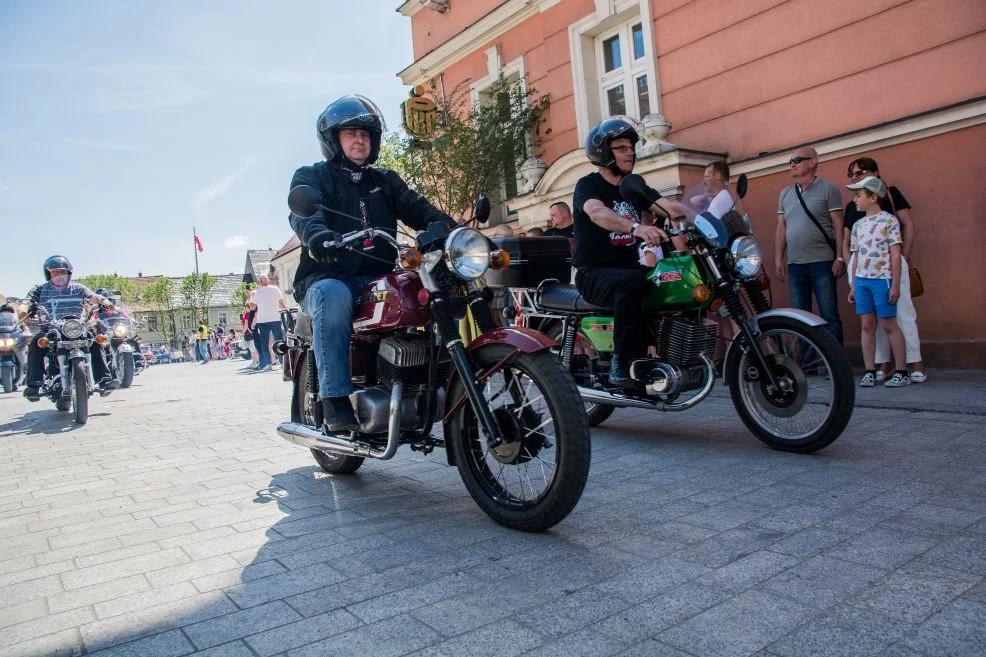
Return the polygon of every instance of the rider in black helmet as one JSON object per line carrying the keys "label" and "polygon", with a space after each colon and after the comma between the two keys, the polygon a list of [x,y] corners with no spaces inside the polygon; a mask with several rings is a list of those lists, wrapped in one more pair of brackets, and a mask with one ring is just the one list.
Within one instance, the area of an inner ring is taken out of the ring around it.
{"label": "rider in black helmet", "polygon": [[377,239],[372,246],[373,258],[327,249],[323,243],[334,241],[340,234],[366,227],[382,228],[395,233],[398,219],[410,227],[421,230],[430,222],[443,221],[453,226],[456,222],[406,185],[394,171],[371,167],[378,157],[385,124],[383,114],[371,100],[359,95],[346,95],[331,103],[318,117],[316,122],[317,136],[325,161],[297,169],[290,186],[307,185],[321,192],[324,205],[356,220],[320,210],[310,217],[289,216],[291,227],[302,243],[301,259],[293,283],[294,294],[304,312],[313,318],[314,348],[319,374],[319,392],[323,406],[324,426],[328,432],[340,432],[356,428],[356,420],[348,396],[352,391],[349,361],[349,344],[354,306],[369,278],[392,271],[397,251],[387,242]]}
{"label": "rider in black helmet", "polygon": [[[73,269],[69,260],[64,256],[56,255],[46,259],[43,265],[43,271],[46,282],[31,289],[26,298],[30,304],[28,316],[36,316],[40,308],[44,308],[48,315],[56,319],[70,315],[82,318],[85,302],[96,304],[109,304],[108,300],[90,290],[85,286],[71,282]],[[28,348],[28,371],[24,395],[31,401],[39,401],[39,390],[42,385],[43,363],[44,355],[37,342],[46,332],[43,327],[32,339]],[[92,372],[102,394],[107,394],[117,387],[117,382],[109,376],[102,348],[94,344],[91,350]]]}
{"label": "rider in black helmet", "polygon": [[629,375],[629,361],[641,355],[642,318],[641,313],[646,281],[645,272],[639,263],[637,240],[653,245],[669,239],[665,231],[653,225],[653,212],[682,215],[680,204],[663,198],[654,190],[648,203],[633,204],[624,200],[618,187],[623,177],[631,173],[636,160],[635,149],[638,137],[634,122],[630,117],[616,116],[604,120],[590,130],[585,141],[585,151],[590,162],[597,166],[597,171],[581,178],[576,184],[573,201],[575,236],[573,264],[577,267],[576,288],[592,304],[614,308],[614,355],[610,363],[609,384],[614,387],[626,387],[636,385]]}

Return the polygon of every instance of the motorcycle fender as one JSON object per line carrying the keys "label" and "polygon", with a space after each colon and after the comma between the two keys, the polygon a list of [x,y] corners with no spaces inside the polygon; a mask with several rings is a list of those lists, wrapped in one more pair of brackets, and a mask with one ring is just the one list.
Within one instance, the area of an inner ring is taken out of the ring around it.
{"label": "motorcycle fender", "polygon": [[[776,317],[783,317],[795,320],[812,327],[823,327],[827,325],[826,321],[820,317],[810,312],[799,309],[791,308],[780,308],[778,309],[772,309],[756,315],[752,319],[756,331],[759,332],[759,322],[765,319]],[[724,363],[730,362],[730,358],[739,340],[732,340],[729,345],[724,358]]]}
{"label": "motorcycle fender", "polygon": [[122,343],[117,349],[118,352],[123,353],[127,353],[127,352],[131,353],[134,351],[132,346],[126,343]]}
{"label": "motorcycle fender", "polygon": [[[467,353],[471,354],[487,345],[506,344],[514,348],[500,364],[504,364],[520,353],[533,353],[559,346],[557,342],[537,331],[524,327],[501,327],[480,335],[466,347]],[[446,390],[445,414],[443,418],[443,429],[446,445],[453,439],[450,433],[450,419],[463,403],[469,403],[458,373],[453,367],[450,372]],[[456,465],[452,450],[445,448],[449,465]],[[500,367],[495,367],[488,374],[495,372]]]}
{"label": "motorcycle fender", "polygon": [[69,363],[78,359],[84,359],[86,355],[84,351],[80,349],[73,349],[69,351],[67,358],[68,358]]}

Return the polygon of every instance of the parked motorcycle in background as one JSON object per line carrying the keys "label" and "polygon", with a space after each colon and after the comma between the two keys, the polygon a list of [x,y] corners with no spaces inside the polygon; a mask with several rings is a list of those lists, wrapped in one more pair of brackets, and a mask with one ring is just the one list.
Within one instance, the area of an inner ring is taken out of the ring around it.
{"label": "parked motorcycle in background", "polygon": [[[361,247],[376,237],[392,243],[399,252],[399,269],[370,280],[359,299],[349,348],[354,391],[350,398],[359,423],[358,431],[329,435],[324,433],[311,319],[301,311],[282,311],[286,338],[274,346],[284,356],[293,384],[291,421],[278,426],[277,433],[286,440],[310,448],[320,466],[329,473],[348,474],[358,469],[366,458],[387,460],[404,444],[427,455],[437,447],[446,447],[448,463],[456,466],[469,493],[484,512],[503,526],[528,531],[542,531],[561,521],[577,504],[587,479],[590,461],[590,438],[587,418],[573,381],[550,352],[555,343],[529,329],[495,327],[489,308],[489,295],[480,280],[491,266],[507,266],[505,253],[491,250],[488,240],[477,230],[461,227],[451,230],[443,223],[434,223],[416,236],[414,246],[399,244],[394,235],[372,227],[349,233],[325,248],[348,249],[368,257]],[[289,201],[293,214],[304,217],[314,215],[322,200],[315,189],[301,185],[292,190]],[[482,334],[464,346],[455,320],[462,317],[468,304]],[[442,439],[431,436],[435,419],[445,425]],[[488,202],[477,210],[488,213]]]}
{"label": "parked motorcycle in background", "polygon": [[130,388],[136,371],[135,354],[136,349],[135,344],[136,329],[137,323],[129,317],[122,316],[104,319],[110,339],[109,343],[110,347],[108,351],[108,362],[115,373],[121,388]]}
{"label": "parked motorcycle in background", "polygon": [[0,312],[0,381],[4,393],[15,392],[23,376],[26,363],[26,351],[28,342],[31,336],[24,332],[12,308],[9,312]]}
{"label": "parked motorcycle in background", "polygon": [[[767,446],[783,451],[809,453],[825,447],[840,437],[853,412],[855,389],[849,358],[819,316],[793,308],[773,309],[766,295],[770,283],[761,266],[761,252],[747,218],[732,209],[720,218],[706,211],[701,200],[709,198],[703,185],[687,190],[682,201],[688,217],[668,235],[685,237],[689,249],[666,256],[646,275],[650,285],[643,304],[644,336],[653,356],[633,361],[629,372],[638,385],[624,390],[608,386],[608,362],[613,352],[613,309],[592,305],[571,285],[558,282],[567,279],[568,262],[560,261],[555,279],[525,283],[528,287],[516,290],[524,320],[562,343],[557,357],[576,378],[593,427],[605,421],[618,406],[676,412],[693,408],[709,396],[717,379],[712,361],[717,339],[717,327],[708,317],[713,311],[731,319],[739,329],[726,350],[722,372],[736,410],[746,427]],[[620,186],[624,199],[646,208],[645,183],[639,175],[630,174]],[[746,191],[745,175],[737,184],[740,198]]]}

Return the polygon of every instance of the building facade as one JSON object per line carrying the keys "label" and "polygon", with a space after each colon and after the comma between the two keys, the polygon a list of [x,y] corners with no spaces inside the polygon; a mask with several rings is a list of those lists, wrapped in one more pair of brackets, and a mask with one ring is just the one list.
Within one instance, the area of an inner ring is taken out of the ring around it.
{"label": "building facade", "polygon": [[[550,203],[570,200],[576,180],[592,170],[581,149],[587,130],[611,114],[628,114],[641,122],[637,170],[664,195],[675,195],[701,179],[704,166],[713,159],[726,158],[734,176],[744,173],[751,179],[746,204],[768,264],[772,264],[779,190],[791,183],[787,162],[794,147],[812,144],[820,154],[819,175],[843,186],[849,161],[864,155],[877,159],[884,180],[901,188],[911,204],[917,230],[912,262],[923,274],[926,295],[916,300],[925,361],[934,366],[986,367],[986,330],[978,320],[986,313],[986,295],[977,289],[986,268],[979,254],[986,232],[982,217],[986,203],[986,68],[986,7],[981,0],[832,0],[826,3],[795,0],[452,0],[445,2],[406,1],[397,9],[410,19],[414,62],[398,74],[408,86],[436,82],[440,90],[468,81],[478,103],[485,87],[498,77],[516,77],[552,99],[533,157],[519,166],[518,194],[507,201],[514,228],[546,226]],[[858,345],[859,324],[841,281],[842,314],[848,346]],[[788,304],[787,287],[776,280],[772,289],[775,306]]]}

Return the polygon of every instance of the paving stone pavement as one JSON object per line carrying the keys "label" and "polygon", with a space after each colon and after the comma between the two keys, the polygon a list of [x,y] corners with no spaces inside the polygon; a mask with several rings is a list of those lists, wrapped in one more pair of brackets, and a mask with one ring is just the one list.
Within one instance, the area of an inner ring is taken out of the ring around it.
{"label": "paving stone pavement", "polygon": [[272,430],[285,414],[289,388],[276,373],[246,374],[239,362],[157,365],[136,379],[133,388],[92,400],[90,424],[78,428],[46,402],[30,404],[18,394],[0,395],[0,656],[99,655],[246,657],[369,656],[722,656],[791,657],[878,655],[889,657],[981,656],[986,653],[986,467],[982,454],[983,376],[934,374],[929,383],[907,390],[909,405],[889,390],[867,391],[844,437],[811,457],[767,450],[744,429],[722,391],[693,411],[675,415],[621,410],[593,433],[592,471],[582,500],[570,517],[548,533],[531,535],[500,528],[479,511],[440,450],[426,457],[403,448],[392,462],[367,462],[356,475],[335,477],[321,473],[308,452],[278,439]]}

